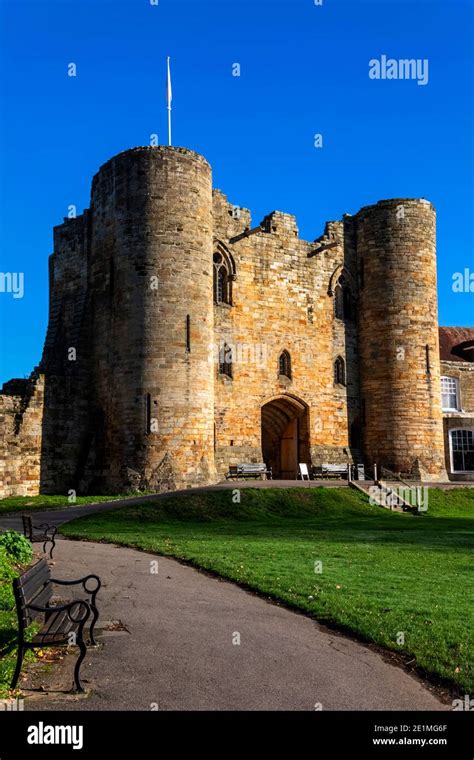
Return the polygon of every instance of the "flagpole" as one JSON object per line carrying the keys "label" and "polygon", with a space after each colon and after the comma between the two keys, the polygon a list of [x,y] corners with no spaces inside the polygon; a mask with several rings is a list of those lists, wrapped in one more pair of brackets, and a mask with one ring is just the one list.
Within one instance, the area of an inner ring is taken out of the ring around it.
{"label": "flagpole", "polygon": [[171,122],[171,103],[172,95],[171,88],[170,65],[170,58],[168,55],[167,60],[167,86],[168,108],[168,144],[170,147],[172,143]]}

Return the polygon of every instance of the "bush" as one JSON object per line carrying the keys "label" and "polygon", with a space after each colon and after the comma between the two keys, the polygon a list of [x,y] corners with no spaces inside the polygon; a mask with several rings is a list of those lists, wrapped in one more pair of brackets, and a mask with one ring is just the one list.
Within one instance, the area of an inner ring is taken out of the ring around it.
{"label": "bush", "polygon": [[0,611],[10,610],[14,603],[14,599],[12,589],[12,580],[18,574],[14,571],[12,560],[7,553],[3,546],[0,546]]}
{"label": "bush", "polygon": [[31,562],[32,556],[32,548],[31,544],[25,536],[13,530],[8,530],[0,535],[0,548],[4,549],[9,557],[15,562],[22,564],[27,564]]}

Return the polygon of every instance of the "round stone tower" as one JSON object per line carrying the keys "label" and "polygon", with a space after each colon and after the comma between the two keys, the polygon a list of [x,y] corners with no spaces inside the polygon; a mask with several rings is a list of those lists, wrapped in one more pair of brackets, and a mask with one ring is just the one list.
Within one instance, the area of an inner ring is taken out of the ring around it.
{"label": "round stone tower", "polygon": [[436,274],[435,210],[428,201],[415,199],[393,199],[363,208],[356,217],[359,281],[359,346],[364,449],[367,463],[375,462],[397,473],[411,474],[426,480],[446,479],[441,405]]}
{"label": "round stone tower", "polygon": [[90,262],[92,370],[91,405],[95,440],[90,443],[94,454],[87,487],[113,491],[129,488],[165,490],[209,483],[215,480],[213,444],[214,416],[212,245],[212,191],[210,166],[202,156],[183,148],[159,147],[134,148],[114,157],[103,166],[93,180],[91,203],[92,224]]}

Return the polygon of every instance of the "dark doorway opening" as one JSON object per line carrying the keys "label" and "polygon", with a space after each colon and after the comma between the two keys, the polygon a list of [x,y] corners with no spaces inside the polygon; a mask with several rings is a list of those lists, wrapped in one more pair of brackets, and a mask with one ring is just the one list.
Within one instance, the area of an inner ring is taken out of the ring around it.
{"label": "dark doorway opening", "polygon": [[309,416],[307,404],[296,398],[288,395],[283,395],[265,404],[262,408],[261,417],[261,429],[262,451],[263,460],[272,470],[274,479],[296,479],[299,462],[310,465],[309,438]]}

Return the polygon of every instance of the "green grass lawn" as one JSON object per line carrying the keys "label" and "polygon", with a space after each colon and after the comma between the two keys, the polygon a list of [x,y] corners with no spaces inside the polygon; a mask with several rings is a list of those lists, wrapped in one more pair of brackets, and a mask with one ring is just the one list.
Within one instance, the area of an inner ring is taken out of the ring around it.
{"label": "green grass lawn", "polygon": [[142,505],[85,517],[63,526],[62,530],[67,536],[122,544],[182,559],[286,603],[324,622],[330,623],[386,648],[410,656],[415,666],[439,683],[458,687],[462,693],[474,692],[473,655],[473,606],[472,551],[474,540],[474,490],[429,491],[429,514],[421,515],[391,513],[379,507],[371,507],[363,495],[350,489],[300,489],[241,489],[241,504],[233,503],[231,491],[181,495]]}
{"label": "green grass lawn", "polygon": [[44,495],[24,497],[8,497],[0,500],[0,515],[8,513],[20,512],[26,512],[40,510],[67,508],[94,503],[105,502],[122,498],[129,498],[140,494],[129,494],[120,496],[77,496],[74,503],[69,502],[67,496],[61,495]]}
{"label": "green grass lawn", "polygon": [[[12,580],[25,569],[14,562],[0,547],[0,699],[8,696],[10,683],[12,678],[16,662],[17,640],[17,617],[14,609],[15,605],[12,584]],[[34,655],[30,651],[27,655],[26,661],[34,659]],[[33,627],[27,634],[32,635]]]}
{"label": "green grass lawn", "polygon": [[[0,700],[9,696],[9,687],[13,674],[16,662],[17,630],[16,613],[0,610]],[[34,660],[34,655],[28,651],[25,661]]]}

